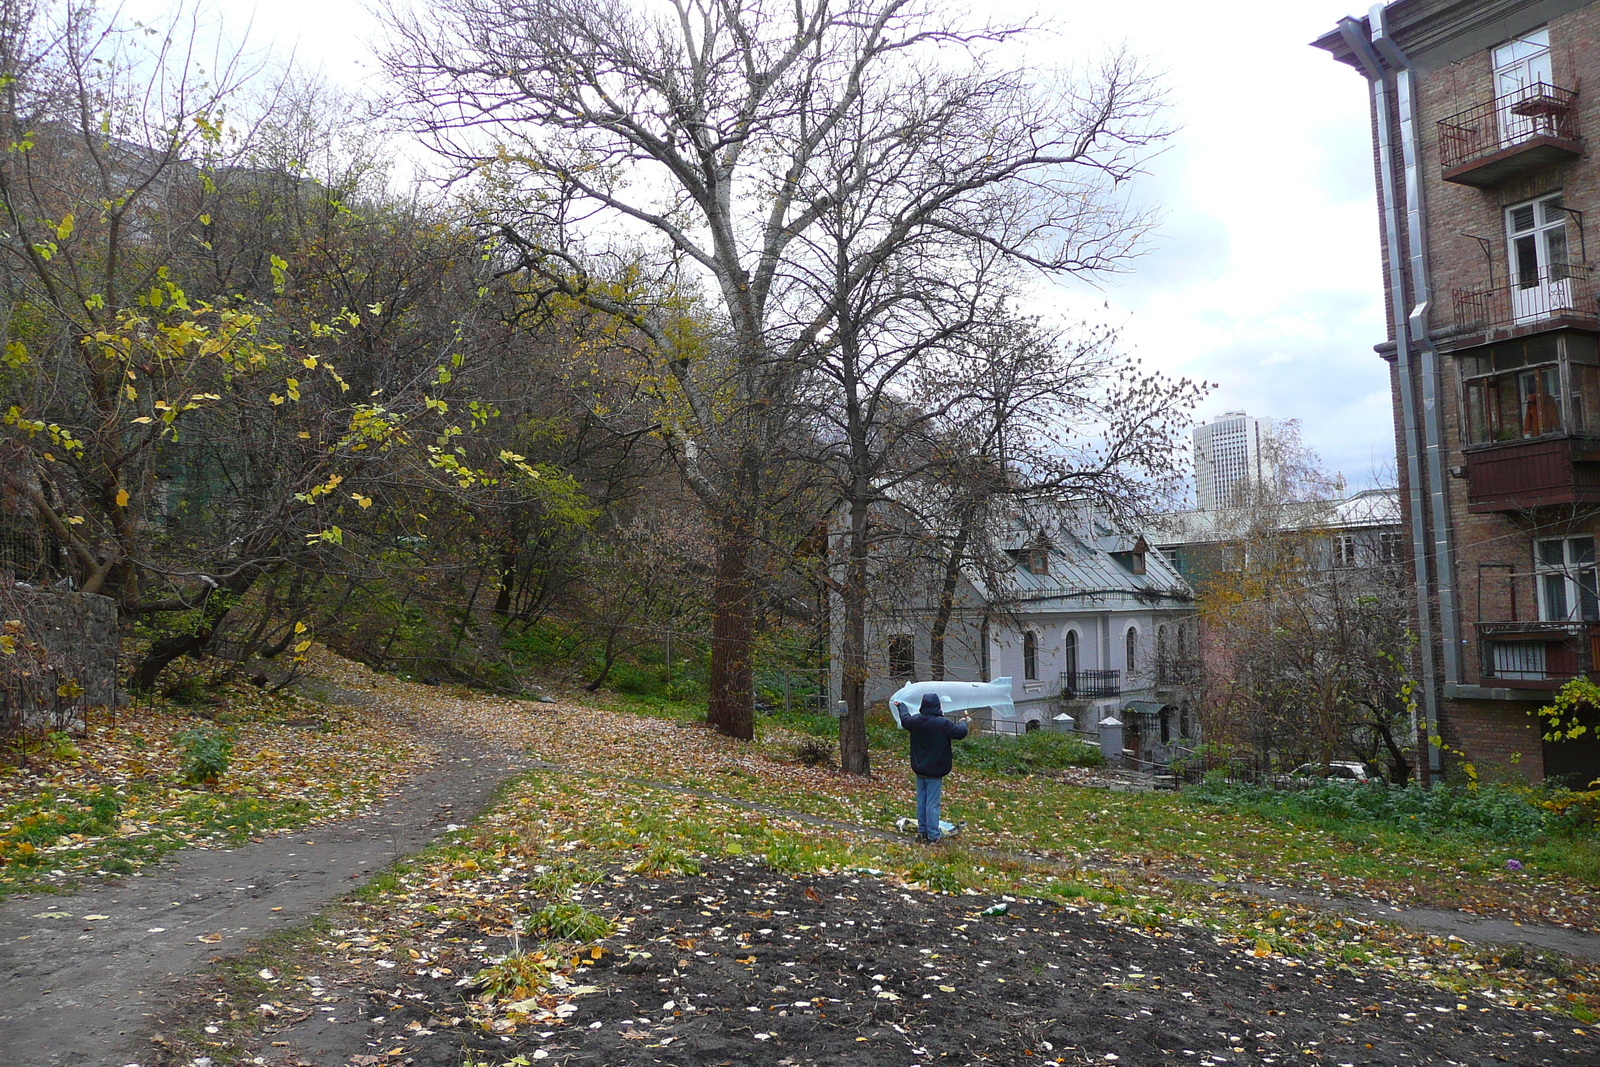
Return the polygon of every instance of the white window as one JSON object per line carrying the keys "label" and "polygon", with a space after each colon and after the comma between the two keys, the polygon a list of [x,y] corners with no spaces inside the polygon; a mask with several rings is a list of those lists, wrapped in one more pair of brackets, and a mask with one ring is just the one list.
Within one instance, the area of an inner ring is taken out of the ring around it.
{"label": "white window", "polygon": [[1600,620],[1600,598],[1597,594],[1594,538],[1590,537],[1539,540],[1535,544],[1535,571],[1540,617],[1544,621]]}
{"label": "white window", "polygon": [[1344,568],[1355,567],[1357,559],[1357,540],[1356,535],[1348,533],[1335,535],[1334,546],[1334,566]]}
{"label": "white window", "polygon": [[1516,114],[1515,103],[1537,93],[1540,86],[1549,86],[1553,79],[1551,63],[1550,42],[1548,29],[1542,28],[1522,35],[1492,49],[1496,100],[1509,105],[1501,109],[1508,113],[1508,121],[1530,117]]}

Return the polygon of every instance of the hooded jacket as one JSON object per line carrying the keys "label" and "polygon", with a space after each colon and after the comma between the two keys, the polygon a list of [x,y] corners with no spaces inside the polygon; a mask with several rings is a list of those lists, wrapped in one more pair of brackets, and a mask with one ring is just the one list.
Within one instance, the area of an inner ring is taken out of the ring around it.
{"label": "hooded jacket", "polygon": [[928,693],[923,695],[919,712],[900,715],[901,727],[910,732],[910,759],[913,772],[922,777],[941,778],[949,774],[952,767],[952,741],[965,738],[968,734],[968,725],[944,718],[938,694]]}

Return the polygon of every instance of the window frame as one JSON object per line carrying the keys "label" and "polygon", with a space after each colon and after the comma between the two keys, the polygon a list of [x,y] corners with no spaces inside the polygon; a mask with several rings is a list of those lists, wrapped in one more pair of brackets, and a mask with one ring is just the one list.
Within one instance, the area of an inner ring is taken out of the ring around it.
{"label": "window frame", "polygon": [[[1533,574],[1540,620],[1547,622],[1587,622],[1600,621],[1600,586],[1597,582],[1597,567],[1595,555],[1595,538],[1591,536],[1535,539],[1533,543]],[[1547,549],[1559,545],[1560,563],[1547,559]]]}

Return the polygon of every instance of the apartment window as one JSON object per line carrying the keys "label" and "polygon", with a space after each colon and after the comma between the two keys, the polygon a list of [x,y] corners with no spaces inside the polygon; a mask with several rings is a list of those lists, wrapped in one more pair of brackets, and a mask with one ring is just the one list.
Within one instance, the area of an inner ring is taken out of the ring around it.
{"label": "apartment window", "polygon": [[913,636],[908,634],[891,635],[888,640],[888,662],[890,676],[896,678],[910,678],[915,676],[916,668]]}
{"label": "apartment window", "polygon": [[1030,681],[1038,680],[1038,658],[1037,635],[1031,631],[1025,631],[1023,635],[1023,645],[1024,679]]}
{"label": "apartment window", "polygon": [[1130,674],[1134,672],[1138,651],[1138,633],[1136,628],[1130,627],[1126,632],[1125,640],[1126,646],[1126,669]]}
{"label": "apartment window", "polygon": [[1381,560],[1386,564],[1398,564],[1404,560],[1404,541],[1401,533],[1397,531],[1381,531],[1379,535],[1379,552]]}
{"label": "apartment window", "polygon": [[1535,572],[1541,621],[1600,620],[1600,597],[1597,593],[1594,538],[1578,537],[1535,541]]}
{"label": "apartment window", "polygon": [[1357,560],[1357,540],[1356,535],[1348,533],[1336,535],[1334,539],[1334,566],[1342,568],[1355,567]]}

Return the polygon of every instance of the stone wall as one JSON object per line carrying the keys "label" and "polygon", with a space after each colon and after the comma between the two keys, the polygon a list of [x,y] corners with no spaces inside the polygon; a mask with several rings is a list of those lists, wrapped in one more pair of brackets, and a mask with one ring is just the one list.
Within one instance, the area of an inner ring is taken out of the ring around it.
{"label": "stone wall", "polygon": [[[117,703],[118,628],[116,606],[110,598],[91,594],[49,591],[11,583],[0,589],[0,626],[10,638],[11,653],[0,652],[0,716],[5,725],[82,729],[83,709]],[[83,688],[82,696],[60,698],[56,687],[72,681]]]}

